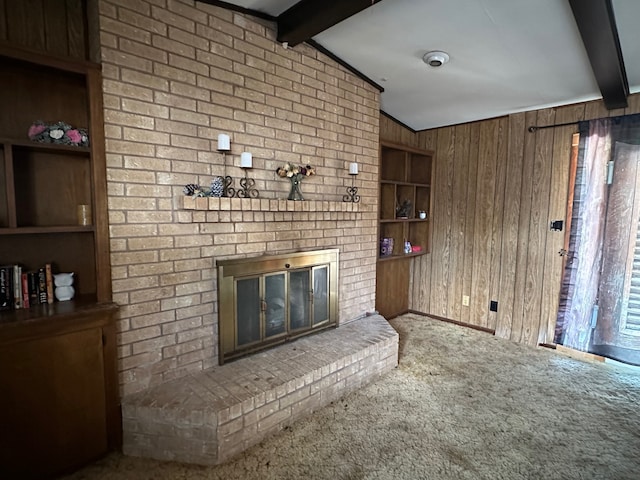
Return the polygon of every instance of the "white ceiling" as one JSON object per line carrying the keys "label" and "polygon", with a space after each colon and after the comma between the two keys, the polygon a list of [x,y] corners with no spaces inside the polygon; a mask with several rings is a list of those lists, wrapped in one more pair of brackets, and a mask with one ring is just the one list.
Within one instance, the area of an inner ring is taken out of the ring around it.
{"label": "white ceiling", "polygon": [[[568,2],[563,0],[384,0],[313,37],[315,41],[384,88],[381,98],[381,110],[415,130],[419,130],[495,117],[506,114],[602,98]],[[640,90],[640,0],[612,0],[631,92]],[[277,16],[299,0],[233,0],[229,3]],[[450,62],[439,68],[428,67],[422,60],[424,53],[441,49],[451,56]]]}

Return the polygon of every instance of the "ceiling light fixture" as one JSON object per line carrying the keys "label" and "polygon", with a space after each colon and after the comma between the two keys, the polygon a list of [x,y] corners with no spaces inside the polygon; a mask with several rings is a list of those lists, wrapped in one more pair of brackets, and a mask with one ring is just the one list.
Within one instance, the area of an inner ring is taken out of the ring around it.
{"label": "ceiling light fixture", "polygon": [[430,66],[435,68],[443,65],[449,61],[449,56],[446,52],[440,51],[433,51],[426,53],[423,57],[423,61]]}

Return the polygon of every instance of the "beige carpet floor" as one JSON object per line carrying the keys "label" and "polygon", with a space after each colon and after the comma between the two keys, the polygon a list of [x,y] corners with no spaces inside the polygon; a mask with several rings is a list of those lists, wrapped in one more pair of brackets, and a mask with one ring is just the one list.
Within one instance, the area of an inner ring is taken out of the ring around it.
{"label": "beige carpet floor", "polygon": [[576,479],[628,480],[640,478],[640,369],[607,363],[590,363],[568,358],[550,350],[523,346],[470,329],[414,315],[405,315],[390,322],[400,334],[400,366],[383,378],[302,420],[229,462],[216,468],[161,462],[113,454],[66,478],[70,480],[91,479],[172,479],[279,480],[292,479],[343,480],[368,479],[506,479]]}

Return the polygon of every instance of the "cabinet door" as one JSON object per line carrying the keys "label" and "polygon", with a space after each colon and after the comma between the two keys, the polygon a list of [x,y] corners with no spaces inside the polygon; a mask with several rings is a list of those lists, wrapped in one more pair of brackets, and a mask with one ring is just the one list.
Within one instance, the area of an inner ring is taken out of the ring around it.
{"label": "cabinet door", "polygon": [[408,299],[410,258],[378,262],[377,266],[376,297],[376,310],[384,317],[389,319],[408,312]]}
{"label": "cabinet door", "polygon": [[107,442],[105,408],[105,393],[101,330],[97,328],[7,345],[0,348],[0,383],[2,390],[0,397],[0,478],[40,478],[78,466],[98,457],[107,451]]}

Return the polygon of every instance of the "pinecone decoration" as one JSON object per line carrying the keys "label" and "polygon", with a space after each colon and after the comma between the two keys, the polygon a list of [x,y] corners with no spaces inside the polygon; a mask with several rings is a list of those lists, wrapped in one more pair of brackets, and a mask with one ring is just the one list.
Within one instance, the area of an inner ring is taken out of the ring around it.
{"label": "pinecone decoration", "polygon": [[210,189],[211,191],[210,195],[213,197],[222,197],[224,192],[224,180],[221,176],[217,176],[215,177],[214,177],[211,183]]}
{"label": "pinecone decoration", "polygon": [[198,193],[201,189],[200,186],[196,184],[188,184],[183,187],[183,193],[186,195],[191,196],[195,196],[197,191]]}

